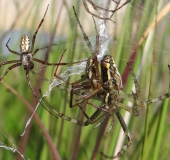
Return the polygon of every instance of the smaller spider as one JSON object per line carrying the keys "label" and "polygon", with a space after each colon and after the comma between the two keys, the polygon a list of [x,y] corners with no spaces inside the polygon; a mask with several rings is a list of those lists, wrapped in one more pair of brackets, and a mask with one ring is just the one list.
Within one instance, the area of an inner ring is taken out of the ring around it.
{"label": "smaller spider", "polygon": [[23,67],[26,72],[26,76],[29,86],[30,87],[32,92],[35,97],[37,97],[34,90],[33,89],[31,82],[30,83],[29,72],[34,68],[34,64],[33,61],[36,62],[40,63],[44,65],[50,65],[54,66],[59,65],[64,65],[78,63],[80,62],[66,63],[49,63],[33,57],[39,50],[45,49],[58,44],[54,44],[50,45],[40,48],[38,48],[34,50],[34,45],[36,38],[37,33],[41,26],[44,21],[44,19],[46,15],[49,5],[48,3],[48,5],[44,15],[37,28],[34,34],[32,39],[32,43],[30,47],[30,40],[28,36],[27,35],[23,35],[20,42],[20,51],[21,53],[14,51],[9,48],[8,44],[10,40],[10,37],[6,44],[7,49],[12,53],[17,55],[21,57],[20,58],[19,60],[13,60],[7,61],[0,63],[0,67],[1,67],[8,64],[14,64],[7,68],[7,69],[0,79],[0,81],[6,76],[9,71],[19,66],[23,66]]}

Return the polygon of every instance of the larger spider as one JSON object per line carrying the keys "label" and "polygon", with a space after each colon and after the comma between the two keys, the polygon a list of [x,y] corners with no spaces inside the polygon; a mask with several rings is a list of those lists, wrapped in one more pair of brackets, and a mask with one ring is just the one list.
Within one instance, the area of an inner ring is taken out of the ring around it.
{"label": "larger spider", "polygon": [[[115,114],[116,115],[125,134],[127,139],[127,141],[120,150],[115,156],[108,156],[103,153],[101,154],[106,158],[112,159],[120,157],[131,144],[132,142],[132,138],[130,133],[119,111],[122,108],[128,111],[136,116],[138,115],[138,107],[143,107],[155,102],[163,100],[170,96],[170,85],[169,88],[168,93],[148,101],[142,102],[137,99],[139,92],[138,83],[135,75],[132,69],[128,64],[131,72],[130,72],[134,80],[135,88],[135,93],[129,94],[125,94],[122,90],[122,80],[113,58],[109,55],[105,55],[99,63],[97,56],[99,53],[99,36],[96,25],[95,21],[94,21],[96,32],[96,47],[94,53],[89,40],[83,29],[82,25],[81,25],[74,8],[73,7],[77,21],[82,32],[85,40],[92,54],[92,56],[88,58],[86,67],[85,74],[80,77],[82,78],[71,84],[73,85],[70,93],[70,107],[78,106],[83,112],[87,119],[85,123],[72,118],[68,117],[63,114],[58,112],[50,105],[46,102],[45,108],[52,114],[57,117],[60,117],[65,120],[70,121],[77,124],[82,126],[86,126],[95,122],[101,123],[101,118],[104,116],[109,116],[114,119]],[[92,106],[98,109],[89,117],[81,105],[83,103],[88,104]],[[133,107],[131,107],[122,103],[123,98],[133,103]],[[89,100],[96,99],[102,102],[99,107],[94,104]],[[79,97],[73,103],[73,97],[75,95]],[[170,65],[168,65],[169,71],[170,73]],[[112,124],[108,131],[112,128]],[[103,115],[99,114],[103,113]]]}
{"label": "larger spider", "polygon": [[[138,115],[138,107],[143,107],[155,102],[157,102],[169,98],[170,94],[170,84],[169,89],[167,93],[163,95],[148,101],[142,102],[137,99],[139,95],[139,91],[138,82],[134,73],[130,65],[128,64],[131,72],[130,72],[134,80],[135,88],[135,93],[130,94],[126,94],[121,90],[123,86],[122,85],[122,80],[113,58],[109,55],[105,55],[101,61],[101,62],[98,61],[97,56],[99,53],[100,46],[99,41],[99,36],[96,25],[95,21],[94,21],[96,33],[96,47],[94,52],[92,52],[92,56],[87,60],[87,64],[85,72],[81,79],[73,83],[72,86],[70,102],[70,107],[76,106],[76,105],[80,107],[87,119],[85,125],[93,124],[95,122],[99,120],[103,116],[99,116],[101,112],[112,117],[116,115],[127,138],[127,142],[118,153],[114,156],[107,156],[103,154],[106,158],[114,159],[120,157],[124,152],[132,143],[132,139],[129,131],[119,111],[122,108],[128,111],[136,116]],[[81,106],[82,103],[85,103],[97,108],[96,112],[93,113],[91,117],[88,116]],[[78,18],[74,8],[73,7],[77,21],[82,32],[85,40],[91,52],[92,51],[91,44],[87,36],[84,31],[82,26]],[[96,99],[102,101],[100,108],[96,106],[89,101],[91,99]],[[128,99],[126,100],[133,103],[133,107],[128,106],[122,103],[122,99]],[[80,93],[86,93],[79,96],[76,101],[74,105],[72,101],[74,95]],[[168,65],[169,71],[170,73],[170,65]]]}

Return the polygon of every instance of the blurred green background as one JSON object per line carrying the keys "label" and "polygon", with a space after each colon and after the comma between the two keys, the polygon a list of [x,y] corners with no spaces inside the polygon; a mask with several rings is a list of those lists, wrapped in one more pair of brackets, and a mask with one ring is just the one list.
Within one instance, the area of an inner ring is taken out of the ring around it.
{"label": "blurred green background", "polygon": [[[20,136],[24,130],[25,125],[36,105],[36,102],[29,87],[25,76],[25,72],[22,67],[18,67],[9,72],[0,85],[0,146],[4,144],[10,147],[15,147],[24,155],[30,159],[37,160],[57,159],[68,160],[88,160],[92,159],[101,160],[106,158],[101,156],[100,151],[108,155],[115,155],[126,141],[125,137],[118,121],[110,132],[106,134],[104,129],[110,125],[105,123],[93,130],[93,125],[86,127],[80,127],[70,122],[64,121],[60,118],[55,118],[40,106],[27,129],[24,138]],[[131,93],[133,81],[126,64],[130,61],[139,81],[140,94],[139,99],[143,101],[154,98],[167,93],[169,82],[169,77],[168,64],[170,64],[170,12],[170,4],[168,0],[131,0],[132,1],[114,14],[113,19],[116,23],[114,25],[109,21],[106,22],[107,30],[110,40],[109,46],[106,53],[112,55],[122,76],[124,84],[124,93]],[[23,1],[15,0],[1,0],[0,5],[0,62],[8,60],[18,59],[17,55],[11,54],[5,46],[8,39],[11,38],[9,45],[11,49],[19,52],[19,48],[20,40],[23,34],[27,34],[31,39],[35,31],[43,16],[47,6],[49,3],[49,8],[43,24],[38,32],[35,44],[35,49],[53,43],[59,44],[51,48],[50,52],[47,50],[43,50],[37,53],[35,57],[42,59],[48,56],[48,62],[57,62],[65,49],[67,49],[61,62],[77,61],[91,56],[76,21],[73,13],[72,6],[75,6],[78,15],[83,27],[89,38],[93,46],[95,45],[95,35],[96,35],[92,18],[85,10],[82,1],[78,0],[64,0],[52,1],[46,0],[42,1],[38,0]],[[119,158],[122,160],[134,159],[135,160],[154,160],[158,159],[165,160],[170,159],[170,146],[169,142],[170,138],[170,118],[169,99],[165,101],[153,104],[145,108],[140,108],[140,115],[136,117],[122,110],[121,113],[125,120],[133,138],[133,143],[125,153]],[[69,109],[69,93],[59,88],[54,88],[49,97],[46,98],[49,102],[56,110],[73,118],[81,120],[85,119],[78,108]],[[31,82],[38,96],[39,94],[38,89],[41,88],[44,94],[48,89],[50,84],[30,72]],[[34,71],[47,78],[52,81],[55,67],[44,67],[36,63]],[[0,158],[1,160],[12,159],[23,159],[20,155],[0,147]],[[68,66],[60,66],[57,74],[59,74],[66,70]],[[87,113],[90,115],[96,110],[92,107],[87,107]],[[9,66],[7,65],[0,68],[0,75],[2,75]],[[72,82],[80,78],[80,75],[74,75],[69,79]],[[109,1],[108,4],[113,4],[113,1]],[[110,5],[110,9],[114,6]]]}

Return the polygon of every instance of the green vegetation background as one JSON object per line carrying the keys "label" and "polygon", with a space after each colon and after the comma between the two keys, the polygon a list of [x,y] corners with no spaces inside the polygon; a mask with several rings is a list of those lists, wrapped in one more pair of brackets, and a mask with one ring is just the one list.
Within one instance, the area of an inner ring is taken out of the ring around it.
{"label": "green vegetation background", "polygon": [[[108,155],[113,155],[115,149],[118,144],[120,149],[122,144],[118,141],[120,134],[120,124],[117,122],[112,130],[106,135],[103,129],[107,127],[105,123],[93,130],[93,125],[86,127],[80,127],[70,122],[64,121],[60,118],[55,118],[40,106],[26,131],[25,136],[21,138],[20,136],[24,129],[26,123],[36,105],[35,100],[28,85],[23,68],[19,67],[8,73],[0,85],[0,141],[8,146],[12,147],[16,146],[25,156],[31,159],[38,160],[57,159],[58,154],[62,160],[71,160],[104,159],[99,152],[101,151]],[[170,9],[168,0],[157,0],[153,2],[152,0],[133,0],[116,13],[113,18],[116,23],[114,26],[111,22],[107,22],[108,31],[110,42],[107,54],[111,54],[115,60],[122,77],[126,75],[127,67],[126,63],[130,60],[133,62],[133,69],[138,76],[140,93],[139,99],[143,101],[154,98],[168,92],[169,78],[168,64],[170,64],[170,42]],[[48,60],[50,62],[57,62],[59,58],[65,49],[67,50],[62,61],[65,62],[78,60],[91,56],[85,44],[80,30],[77,25],[73,12],[72,7],[74,5],[84,29],[94,46],[95,42],[95,34],[94,25],[91,17],[85,10],[81,1],[76,0],[68,1],[38,1],[21,2],[11,0],[1,2],[2,7],[0,19],[0,62],[20,58],[15,55],[9,53],[5,47],[7,40],[11,37],[9,45],[12,50],[19,51],[19,47],[20,39],[23,34],[27,34],[32,37],[44,13],[48,2],[50,6],[42,26],[39,31],[35,44],[35,48],[47,45],[51,43],[57,43],[58,45],[51,48]],[[170,147],[169,143],[170,139],[169,132],[170,127],[169,114],[170,116],[169,99],[165,101],[151,105],[145,108],[140,108],[140,115],[136,117],[121,111],[122,115],[126,117],[126,122],[133,138],[133,143],[120,159],[123,160],[159,160],[157,159],[165,160],[170,159],[169,151]],[[59,88],[55,88],[47,99],[52,106],[58,111],[76,119],[85,120],[78,108],[69,109],[69,93]],[[49,83],[30,73],[31,82],[37,94],[40,87],[44,94],[48,89]],[[49,67],[43,68],[42,66],[35,64],[35,71],[52,81],[53,75],[54,67]],[[0,148],[0,159],[21,159],[19,154]],[[123,90],[127,93],[131,93],[133,78],[129,75]],[[44,50],[37,53],[36,57],[44,59],[44,55],[48,55],[48,51]],[[95,109],[89,106],[86,111],[89,115],[93,113]],[[72,82],[80,78],[80,75],[73,75],[70,80]],[[4,73],[8,66],[0,67],[0,76]],[[59,67],[58,74],[62,73],[67,67]],[[119,138],[124,143],[125,137],[124,135]]]}

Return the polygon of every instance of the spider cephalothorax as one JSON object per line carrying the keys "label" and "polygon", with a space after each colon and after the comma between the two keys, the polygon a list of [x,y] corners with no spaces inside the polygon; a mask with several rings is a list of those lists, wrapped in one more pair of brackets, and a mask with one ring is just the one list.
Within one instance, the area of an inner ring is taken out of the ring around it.
{"label": "spider cephalothorax", "polygon": [[29,71],[33,69],[34,67],[34,63],[32,61],[32,54],[30,53],[22,53],[21,56],[22,65],[24,68],[24,70],[29,70]]}

